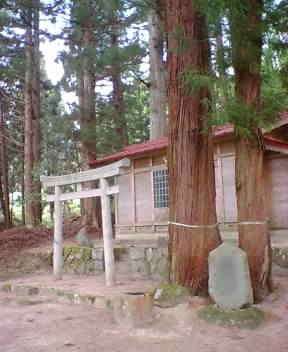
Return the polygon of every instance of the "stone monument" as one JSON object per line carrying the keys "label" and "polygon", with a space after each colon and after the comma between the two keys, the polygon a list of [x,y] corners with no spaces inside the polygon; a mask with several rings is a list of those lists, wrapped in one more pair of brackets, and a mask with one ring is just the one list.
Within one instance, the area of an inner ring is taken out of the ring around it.
{"label": "stone monument", "polygon": [[246,253],[239,248],[225,242],[210,252],[208,260],[209,262],[209,293],[217,305],[223,309],[228,310],[239,309],[247,306],[253,303],[253,294],[250,277],[248,262]]}
{"label": "stone monument", "polygon": [[75,238],[78,245],[85,247],[92,248],[93,248],[93,243],[89,237],[89,235],[86,228],[84,227],[82,227],[78,232]]}

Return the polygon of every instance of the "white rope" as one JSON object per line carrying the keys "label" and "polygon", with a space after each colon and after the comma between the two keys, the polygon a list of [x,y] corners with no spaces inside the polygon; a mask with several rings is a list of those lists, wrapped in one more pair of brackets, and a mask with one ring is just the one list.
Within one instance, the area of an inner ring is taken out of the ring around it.
{"label": "white rope", "polygon": [[[217,224],[219,223],[212,224],[214,225],[191,225],[175,222],[169,221],[168,224],[190,228],[213,228],[219,225]],[[248,221],[238,222],[239,225],[260,225],[268,223],[268,220],[264,221]]]}
{"label": "white rope", "polygon": [[219,223],[217,223],[213,225],[191,225],[185,224],[174,222],[169,221],[168,224],[172,224],[173,225],[185,227],[190,228],[213,228],[219,225],[217,224]]}
{"label": "white rope", "polygon": [[264,221],[248,221],[238,222],[239,225],[252,225],[256,224],[254,225],[259,225],[268,223],[268,220]]}

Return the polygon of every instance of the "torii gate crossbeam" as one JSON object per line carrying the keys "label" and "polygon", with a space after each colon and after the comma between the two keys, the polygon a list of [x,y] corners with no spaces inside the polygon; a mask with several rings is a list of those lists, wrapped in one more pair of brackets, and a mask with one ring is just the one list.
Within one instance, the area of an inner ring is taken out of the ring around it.
{"label": "torii gate crossbeam", "polygon": [[[53,255],[53,271],[55,279],[62,279],[63,253],[62,214],[62,206],[61,202],[69,200],[101,196],[101,205],[102,223],[104,250],[106,285],[112,287],[115,283],[114,260],[114,253],[112,231],[111,209],[110,200],[110,195],[119,193],[119,189],[118,185],[109,187],[107,178],[123,174],[130,165],[130,160],[126,158],[112,164],[99,168],[73,174],[60,176],[41,176],[40,179],[44,187],[54,187],[55,193],[47,197],[48,202],[54,202],[54,232]],[[62,193],[62,186],[81,183],[100,179],[100,188],[76,192]]]}

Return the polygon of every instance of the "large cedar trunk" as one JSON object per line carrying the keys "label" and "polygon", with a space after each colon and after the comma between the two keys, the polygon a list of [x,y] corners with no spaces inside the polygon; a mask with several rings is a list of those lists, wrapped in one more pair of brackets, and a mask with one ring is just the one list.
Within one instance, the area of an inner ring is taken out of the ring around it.
{"label": "large cedar trunk", "polygon": [[[85,51],[85,56],[83,59],[83,77],[78,78],[78,89],[80,112],[80,118],[81,140],[80,146],[81,170],[84,171],[89,169],[89,163],[96,158],[96,141],[94,138],[95,133],[89,134],[96,130],[95,96],[95,87],[96,83],[93,52],[95,52],[96,46],[96,41],[93,30],[94,29],[93,18],[93,5],[91,0],[86,0],[81,3],[83,13],[86,15],[82,17],[81,23],[82,29],[82,37],[81,44]],[[81,212],[83,215],[83,225],[93,225],[98,229],[100,225],[98,208],[96,198],[86,198],[81,203]],[[96,183],[93,181],[83,184],[85,188],[96,188]]]}
{"label": "large cedar trunk", "polygon": [[163,25],[161,16],[163,13],[163,0],[154,0],[151,5],[148,17],[149,41],[149,54],[150,76],[149,96],[150,114],[150,139],[155,140],[167,135],[167,104],[166,81],[166,68],[163,59],[163,50],[164,44]]}
{"label": "large cedar trunk", "polygon": [[[267,220],[266,189],[264,155],[261,132],[255,120],[255,116],[251,116],[250,121],[251,138],[245,139],[239,136],[236,141],[236,166],[235,171],[239,229],[239,239],[240,247],[247,253],[255,301],[259,301],[263,293],[272,288],[271,281],[271,248]],[[232,35],[233,57],[236,81],[236,95],[244,105],[255,108],[255,112],[259,107],[259,103],[261,87],[261,55],[262,51],[261,28],[262,25],[261,20],[262,0],[245,0],[246,10],[245,17],[240,27],[240,22],[232,20]],[[243,48],[243,38],[247,40]],[[233,36],[236,30],[235,25],[238,31],[237,35]]]}
{"label": "large cedar trunk", "polygon": [[[221,240],[217,223],[215,199],[215,186],[213,156],[213,144],[211,130],[203,132],[203,124],[207,116],[207,101],[210,97],[208,88],[202,88],[198,92],[183,86],[182,78],[186,71],[192,68],[199,73],[206,73],[209,69],[209,45],[205,19],[196,10],[191,0],[166,0],[166,20],[168,39],[168,101],[170,117],[169,152],[170,214],[170,221],[177,224],[169,224],[169,262],[170,280],[179,285],[190,288],[195,293],[207,293],[208,285],[208,253],[220,244]],[[181,225],[195,225],[200,227],[187,227]],[[184,44],[179,48],[179,43]]]}

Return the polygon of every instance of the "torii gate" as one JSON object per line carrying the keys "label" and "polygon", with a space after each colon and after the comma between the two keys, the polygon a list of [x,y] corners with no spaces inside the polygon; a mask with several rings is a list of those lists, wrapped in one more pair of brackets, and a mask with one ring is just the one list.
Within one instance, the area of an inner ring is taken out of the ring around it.
{"label": "torii gate", "polygon": [[[62,279],[63,253],[62,215],[62,201],[101,196],[102,227],[103,233],[106,286],[112,286],[115,284],[114,261],[114,253],[112,231],[111,208],[109,195],[115,194],[119,193],[119,185],[109,187],[107,178],[123,174],[130,165],[130,160],[126,158],[109,165],[95,169],[67,175],[59,176],[41,176],[40,179],[44,187],[55,187],[55,194],[47,197],[47,202],[54,202],[54,233],[53,256],[53,271],[55,279]],[[79,184],[94,180],[100,180],[100,188],[66,193],[62,193],[61,186],[75,184]]]}

